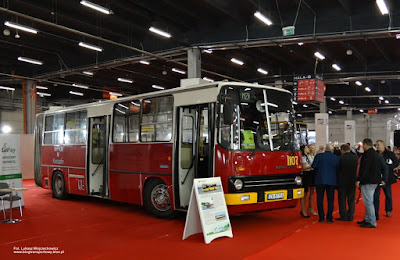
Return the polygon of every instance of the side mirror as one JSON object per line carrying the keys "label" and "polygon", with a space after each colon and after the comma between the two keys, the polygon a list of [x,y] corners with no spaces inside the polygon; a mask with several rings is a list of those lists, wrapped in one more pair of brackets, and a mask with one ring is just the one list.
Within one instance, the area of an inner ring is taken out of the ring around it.
{"label": "side mirror", "polygon": [[223,123],[227,125],[231,125],[233,122],[233,113],[234,111],[232,102],[228,100],[224,105],[223,110]]}

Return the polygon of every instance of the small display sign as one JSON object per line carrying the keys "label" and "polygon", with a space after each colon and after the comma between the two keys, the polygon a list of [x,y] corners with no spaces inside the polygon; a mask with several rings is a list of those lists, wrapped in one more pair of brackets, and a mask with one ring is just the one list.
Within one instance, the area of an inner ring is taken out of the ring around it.
{"label": "small display sign", "polygon": [[185,226],[183,237],[183,240],[192,235],[198,233],[203,233],[205,243],[208,244],[216,238],[223,237],[233,237],[231,225],[223,191],[220,177],[215,177],[213,178],[200,178],[194,179]]}

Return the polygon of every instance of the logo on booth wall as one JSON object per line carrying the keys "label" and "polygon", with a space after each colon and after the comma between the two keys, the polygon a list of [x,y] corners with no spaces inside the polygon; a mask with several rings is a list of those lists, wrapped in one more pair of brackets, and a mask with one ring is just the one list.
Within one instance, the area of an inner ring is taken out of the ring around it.
{"label": "logo on booth wall", "polygon": [[16,149],[8,146],[7,143],[4,143],[3,147],[2,148],[2,152],[5,153],[15,153]]}

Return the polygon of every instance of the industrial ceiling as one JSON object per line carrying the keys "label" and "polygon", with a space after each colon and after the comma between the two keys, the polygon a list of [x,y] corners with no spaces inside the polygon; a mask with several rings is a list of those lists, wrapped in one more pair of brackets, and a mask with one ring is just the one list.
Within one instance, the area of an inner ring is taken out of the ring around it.
{"label": "industrial ceiling", "polygon": [[[45,109],[50,105],[69,105],[103,99],[105,93],[113,92],[129,95],[158,90],[151,86],[170,88],[179,86],[180,79],[186,78],[187,49],[194,47],[202,49],[202,76],[210,80],[231,80],[281,85],[290,90],[295,75],[316,74],[323,76],[327,84],[326,94],[328,111],[340,114],[342,106],[356,109],[379,108],[383,111],[393,111],[400,106],[400,47],[400,0],[373,0],[247,0],[94,0],[89,1],[73,0],[6,0],[0,4],[2,31],[0,35],[0,85],[17,91],[0,91],[3,109],[18,107],[22,79],[34,79],[40,87],[48,88],[37,90],[52,96],[40,96],[38,100],[39,108]],[[306,115],[318,111],[318,107],[297,105],[297,112]],[[378,2],[386,3],[388,13],[383,15]],[[40,65],[24,62],[24,57],[43,63]],[[289,26],[288,35],[284,37],[282,28]],[[160,29],[164,36],[156,33],[149,28]],[[321,59],[314,56],[317,51],[326,58]],[[69,91],[80,92],[83,96],[71,95]],[[232,62],[232,58],[242,61],[243,65]]]}

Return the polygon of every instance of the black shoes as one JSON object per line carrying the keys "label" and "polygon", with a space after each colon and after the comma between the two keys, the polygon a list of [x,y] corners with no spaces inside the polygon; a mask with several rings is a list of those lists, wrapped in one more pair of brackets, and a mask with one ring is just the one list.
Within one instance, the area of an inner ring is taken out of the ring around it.
{"label": "black shoes", "polygon": [[335,218],[335,220],[342,221],[348,221],[348,219],[347,218],[337,217],[339,218]]}
{"label": "black shoes", "polygon": [[377,228],[371,224],[367,222],[365,222],[365,223],[360,225],[361,228]]}
{"label": "black shoes", "polygon": [[324,219],[319,219],[318,221],[319,223],[323,223],[324,221]]}
{"label": "black shoes", "polygon": [[333,223],[335,221],[332,219],[327,219],[327,223]]}
{"label": "black shoes", "polygon": [[362,224],[366,224],[367,222],[364,220],[360,221],[357,221],[357,224],[362,225]]}
{"label": "black shoes", "polygon": [[304,218],[310,218],[310,216],[306,215],[304,215],[302,211],[300,211],[300,215]]}

